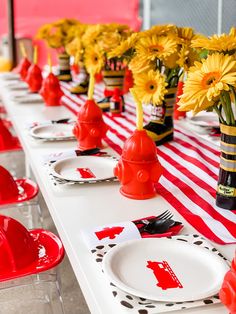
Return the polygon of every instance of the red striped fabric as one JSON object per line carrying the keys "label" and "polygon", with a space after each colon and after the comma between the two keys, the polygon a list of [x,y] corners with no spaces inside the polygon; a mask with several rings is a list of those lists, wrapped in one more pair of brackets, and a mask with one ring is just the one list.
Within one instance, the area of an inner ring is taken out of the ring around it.
{"label": "red striped fabric", "polygon": [[[192,134],[190,134],[179,125],[175,127],[175,140],[157,147],[157,151],[158,157],[165,171],[156,187],[159,194],[184,217],[196,230],[207,238],[217,243],[222,244],[236,243],[236,211],[230,211],[219,208],[215,205],[215,199],[218,173],[219,169],[219,152],[218,148]],[[109,126],[109,130],[105,139],[106,143],[114,149],[117,153],[121,154],[124,141],[131,135],[135,128],[135,106],[130,95],[125,97],[126,111],[122,116],[112,116],[108,113],[104,113],[104,121]],[[86,100],[86,96],[79,96],[70,94],[68,84],[62,83],[64,94],[62,101],[63,105],[76,114],[81,106]],[[95,92],[95,99],[103,98],[103,85],[97,85]],[[149,118],[148,110],[144,109],[144,121],[147,122]]]}

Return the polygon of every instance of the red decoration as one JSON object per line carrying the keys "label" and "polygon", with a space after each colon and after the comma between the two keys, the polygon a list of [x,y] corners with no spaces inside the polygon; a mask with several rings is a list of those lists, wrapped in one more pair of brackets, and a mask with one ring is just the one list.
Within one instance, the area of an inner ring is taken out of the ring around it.
{"label": "red decoration", "polygon": [[0,166],[0,205],[12,204],[25,202],[30,200],[31,199],[32,199],[37,195],[39,190],[37,184],[32,181],[28,179],[14,179],[10,173],[4,167]]}
{"label": "red decoration", "polygon": [[107,227],[100,231],[95,232],[96,235],[99,240],[101,240],[105,238],[113,239],[117,238],[115,237],[120,234],[124,229],[124,227],[116,226],[112,227]]}
{"label": "red decoration", "polygon": [[178,83],[176,97],[176,101],[174,109],[174,119],[177,120],[181,119],[185,117],[186,117],[186,112],[182,111],[179,111],[178,108],[179,107],[178,103],[180,99],[180,97],[183,93],[183,90],[184,82],[180,81]]}
{"label": "red decoration", "polygon": [[124,85],[123,92],[125,94],[129,92],[129,89],[133,87],[134,83],[132,72],[132,71],[127,68],[126,69],[124,81]]}
{"label": "red decoration", "polygon": [[96,177],[89,168],[77,168],[76,170],[79,172],[82,178],[94,178]]}
{"label": "red decoration", "polygon": [[18,138],[13,136],[7,128],[4,123],[2,119],[0,119],[0,151],[15,150],[17,150],[21,149],[21,146],[19,141]]}
{"label": "red decoration", "polygon": [[146,199],[155,196],[156,192],[155,188],[155,184],[159,179],[162,173],[162,167],[159,162],[156,153],[156,146],[153,140],[147,135],[146,130],[135,130],[132,136],[125,142],[121,158],[118,163],[114,170],[114,174],[118,177],[122,185],[120,191],[124,196],[135,199]]}
{"label": "red decoration", "polygon": [[102,82],[103,80],[103,76],[101,72],[100,73],[96,73],[95,76],[95,81],[97,84]]}
{"label": "red decoration", "polygon": [[108,129],[107,125],[104,122],[102,116],[102,111],[97,105],[94,100],[87,100],[81,108],[78,113],[77,118],[78,116],[77,122],[73,130],[74,135],[75,135],[78,141],[78,149],[83,151],[85,150],[102,147],[101,139],[105,136]]}
{"label": "red decoration", "polygon": [[236,254],[235,257],[233,261],[232,260],[231,268],[226,274],[224,278],[224,280],[221,289],[219,293],[220,298],[223,304],[230,310],[230,314],[236,314]]}
{"label": "red decoration", "polygon": [[110,112],[113,114],[118,114],[122,113],[123,107],[123,101],[122,97],[123,93],[119,88],[115,88],[113,92],[113,94],[111,98],[110,99]]}
{"label": "red decoration", "polygon": [[64,256],[64,249],[62,243],[55,235],[48,231],[42,229],[38,229],[29,231],[17,221],[12,218],[0,215],[0,270],[1,268],[0,277],[0,281],[8,280],[48,270],[60,263]]}
{"label": "red decoration", "polygon": [[63,95],[58,78],[52,73],[48,73],[50,74],[43,80],[42,87],[40,91],[40,93],[42,96],[47,106],[60,106],[60,100]]}
{"label": "red decoration", "polygon": [[23,81],[25,81],[25,80],[27,76],[28,70],[31,64],[29,60],[27,60],[29,59],[25,57],[23,58],[22,58],[18,67],[18,69],[20,76]]}
{"label": "red decoration", "polygon": [[28,82],[29,89],[31,92],[36,93],[41,89],[43,77],[42,79],[42,72],[40,68],[35,64],[33,64],[29,67],[26,79],[27,84]]}
{"label": "red decoration", "polygon": [[71,69],[74,75],[78,75],[80,72],[80,68],[78,64],[73,64],[71,67]]}
{"label": "red decoration", "polygon": [[154,261],[147,261],[147,265],[146,267],[152,269],[155,276],[158,281],[157,286],[161,288],[162,290],[166,290],[172,288],[183,288],[182,284],[180,282],[171,268],[169,264],[165,261],[161,262]]}

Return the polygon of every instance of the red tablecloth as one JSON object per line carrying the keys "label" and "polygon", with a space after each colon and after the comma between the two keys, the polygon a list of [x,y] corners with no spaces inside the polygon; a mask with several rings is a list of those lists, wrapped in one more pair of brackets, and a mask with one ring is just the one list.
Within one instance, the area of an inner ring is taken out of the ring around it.
{"label": "red tablecloth", "polygon": [[[203,140],[188,132],[180,126],[175,126],[174,140],[156,148],[159,160],[164,168],[164,172],[157,186],[158,194],[168,202],[195,228],[203,235],[207,238],[217,243],[223,244],[236,243],[236,211],[230,211],[219,208],[215,205],[215,200],[217,181],[219,169],[219,150],[214,145]],[[124,142],[132,133],[135,128],[135,105],[130,95],[125,97],[126,111],[122,117],[113,117],[108,113],[104,113],[104,121],[110,127],[105,140],[116,152],[121,153]],[[65,94],[62,99],[62,103],[70,110],[76,114],[87,97],[83,96],[72,95],[68,90],[70,84],[62,83],[62,87]],[[103,95],[103,85],[98,85],[95,91],[95,98],[100,99]],[[146,123],[148,120],[148,114],[146,111],[143,116]]]}

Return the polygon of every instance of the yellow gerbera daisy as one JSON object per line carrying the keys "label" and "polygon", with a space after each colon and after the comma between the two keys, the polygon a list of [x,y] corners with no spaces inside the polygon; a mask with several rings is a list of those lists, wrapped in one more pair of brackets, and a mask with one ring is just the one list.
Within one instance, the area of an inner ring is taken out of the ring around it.
{"label": "yellow gerbera daisy", "polygon": [[138,54],[131,59],[131,60],[128,66],[130,70],[134,73],[140,73],[145,71],[147,72],[151,70],[156,70],[156,61],[151,61],[144,57],[142,56],[141,58]]}
{"label": "yellow gerbera daisy", "polygon": [[154,35],[150,37],[145,37],[140,39],[136,46],[137,55],[141,57],[145,57],[149,60],[153,60],[158,59],[162,60],[166,58],[177,51],[177,43],[173,38],[169,38],[164,36],[158,36]]}
{"label": "yellow gerbera daisy", "polygon": [[88,73],[99,73],[104,65],[104,58],[103,54],[97,45],[92,45],[94,46],[90,46],[86,47],[84,55],[84,63]]}
{"label": "yellow gerbera daisy", "polygon": [[122,38],[120,34],[117,32],[104,32],[97,41],[97,43],[102,50],[107,53],[116,47],[120,44]]}
{"label": "yellow gerbera daisy", "polygon": [[186,44],[190,43],[190,42],[193,38],[195,36],[194,31],[192,28],[188,27],[177,27],[178,35],[178,36],[181,40],[182,42]]}
{"label": "yellow gerbera daisy", "polygon": [[67,55],[73,56],[77,56],[78,59],[81,59],[83,51],[83,47],[80,39],[81,38],[75,37],[71,42],[67,44],[65,48],[67,53],[69,54]]}
{"label": "yellow gerbera daisy", "polygon": [[236,36],[232,35],[223,34],[219,36],[218,35],[214,35],[208,38],[202,36],[192,41],[192,47],[195,48],[208,49],[206,50],[221,52],[227,53],[228,52],[236,51]]}
{"label": "yellow gerbera daisy", "polygon": [[165,81],[165,77],[157,71],[150,70],[150,71],[137,74],[134,74],[134,80],[135,84],[133,88],[138,98],[145,104],[150,104],[157,105],[162,103],[164,99],[164,95],[168,92],[166,88],[167,84]]}
{"label": "yellow gerbera daisy", "polygon": [[187,45],[182,45],[181,49],[180,50],[178,55],[179,59],[177,60],[177,64],[187,72],[191,66],[192,67],[194,64],[194,62],[199,60],[199,54],[193,49]]}
{"label": "yellow gerbera daisy", "polygon": [[195,62],[195,66],[191,68],[188,73],[188,78],[184,86],[183,95],[182,95],[179,103],[180,107],[179,110],[186,111],[192,110],[196,113],[200,111],[205,110],[210,107],[218,100],[220,95],[224,90],[227,91],[229,90],[229,85],[236,86],[236,61],[230,56],[217,53],[208,56],[207,59],[203,60],[202,63],[198,62]]}
{"label": "yellow gerbera daisy", "polygon": [[175,25],[171,24],[166,24],[162,25],[156,25],[152,26],[149,30],[142,32],[146,37],[146,35],[150,36],[154,35],[161,36],[165,36],[171,34],[177,35],[177,27]]}
{"label": "yellow gerbera daisy", "polygon": [[86,30],[82,38],[83,45],[86,47],[86,46],[93,45],[96,41],[98,37],[104,30],[105,26],[100,24],[95,24],[97,25],[90,25]]}
{"label": "yellow gerbera daisy", "polygon": [[120,43],[120,45],[113,49],[108,53],[108,58],[120,57],[127,53],[129,50],[133,49],[139,37],[139,33],[133,33],[132,35],[125,40]]}

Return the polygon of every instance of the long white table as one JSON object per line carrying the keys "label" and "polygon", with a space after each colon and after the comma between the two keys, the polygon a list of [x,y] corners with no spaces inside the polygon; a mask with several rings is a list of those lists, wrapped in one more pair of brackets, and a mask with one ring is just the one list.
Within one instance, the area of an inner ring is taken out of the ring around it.
{"label": "long white table", "polygon": [[[132,200],[124,197],[119,193],[119,183],[101,183],[94,185],[87,185],[73,186],[61,188],[55,188],[50,181],[49,177],[42,162],[42,156],[46,155],[53,152],[61,152],[70,148],[75,148],[76,141],[69,142],[39,143],[32,140],[29,136],[25,125],[30,122],[35,121],[42,121],[50,119],[54,120],[74,116],[64,107],[49,108],[39,104],[18,104],[10,99],[10,92],[4,87],[3,79],[0,78],[0,94],[3,102],[13,123],[15,130],[21,141],[27,159],[38,183],[41,191],[49,209],[50,213],[65,247],[67,253],[72,266],[90,310],[94,314],[123,314],[122,308],[116,304],[112,295],[110,292],[109,285],[99,268],[93,260],[80,234],[80,230],[89,227],[107,224],[114,222],[130,220],[151,215],[157,215],[167,209],[171,210],[177,220],[183,221],[185,227],[183,233],[196,233],[196,230],[191,226],[162,198],[158,196],[152,199],[143,201]],[[198,314],[196,313],[219,314],[228,313],[225,307],[219,304],[216,305],[180,311],[174,313]],[[212,244],[230,260],[234,257],[235,245],[226,245],[224,246]],[[108,147],[104,148],[115,156],[115,152]]]}

